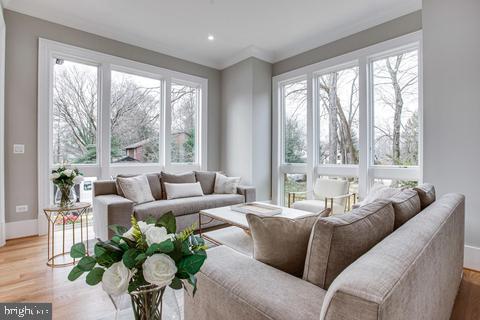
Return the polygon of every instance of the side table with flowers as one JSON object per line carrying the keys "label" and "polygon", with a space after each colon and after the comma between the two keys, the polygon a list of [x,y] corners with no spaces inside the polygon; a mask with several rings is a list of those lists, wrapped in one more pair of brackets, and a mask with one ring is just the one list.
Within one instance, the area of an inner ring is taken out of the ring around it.
{"label": "side table with flowers", "polygon": [[176,234],[176,222],[173,213],[169,212],[158,219],[150,218],[144,221],[138,221],[132,216],[130,229],[117,225],[109,226],[115,233],[111,240],[96,242],[93,256],[85,256],[86,251],[83,243],[73,244],[71,251],[71,258],[81,258],[78,264],[73,268],[68,276],[69,280],[73,281],[86,273],[86,283],[93,286],[102,283],[103,290],[112,296],[119,296],[128,292],[130,296],[134,316],[136,320],[162,320],[162,307],[165,289],[169,287],[176,290],[186,288],[187,283],[193,287],[192,294],[196,292],[196,276],[207,257],[204,240],[199,236],[194,234],[194,227],[188,228]]}

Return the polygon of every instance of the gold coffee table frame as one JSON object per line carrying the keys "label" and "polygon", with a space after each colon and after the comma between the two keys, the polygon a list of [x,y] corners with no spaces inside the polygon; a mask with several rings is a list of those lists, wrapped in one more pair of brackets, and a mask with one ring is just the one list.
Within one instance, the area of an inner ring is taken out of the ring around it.
{"label": "gold coffee table frame", "polygon": [[[72,222],[72,241],[75,245],[75,228],[79,221],[80,223],[80,238],[81,242],[84,242],[83,231],[85,225],[86,231],[86,250],[88,256],[88,216],[87,218],[88,211],[91,207],[91,203],[79,202],[71,206],[64,208],[56,206],[43,209],[44,212],[48,221],[48,231],[47,235],[48,251],[48,256],[47,265],[51,267],[62,267],[74,265],[77,259],[73,258],[73,261],[66,263],[55,263],[56,257],[64,256],[70,253],[70,251],[65,252],[65,227],[68,222]],[[62,252],[55,255],[55,226],[60,218],[62,222]],[[68,216],[72,213],[77,215],[76,219],[72,219]],[[86,218],[85,224],[83,222],[84,217]]]}

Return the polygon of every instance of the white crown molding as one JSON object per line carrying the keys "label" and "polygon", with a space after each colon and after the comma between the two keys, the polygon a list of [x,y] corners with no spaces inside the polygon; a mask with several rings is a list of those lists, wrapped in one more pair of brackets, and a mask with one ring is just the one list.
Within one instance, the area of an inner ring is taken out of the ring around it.
{"label": "white crown molding", "polygon": [[418,4],[419,1],[411,0],[409,1],[405,1],[382,14],[358,21],[357,23],[351,24],[343,28],[337,28],[328,32],[322,31],[321,33],[308,37],[301,41],[292,44],[276,51],[274,56],[273,63],[286,59],[305,52],[319,47],[354,34],[368,29],[421,9]]}
{"label": "white crown molding", "polygon": [[220,65],[220,69],[224,69],[229,67],[248,58],[252,57],[271,63],[273,63],[274,54],[266,50],[264,50],[252,45],[242,50],[236,54],[229,58],[224,60]]}

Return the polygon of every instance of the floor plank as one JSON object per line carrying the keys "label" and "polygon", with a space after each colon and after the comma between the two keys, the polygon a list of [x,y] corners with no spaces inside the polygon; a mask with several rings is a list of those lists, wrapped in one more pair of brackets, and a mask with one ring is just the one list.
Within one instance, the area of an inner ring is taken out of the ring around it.
{"label": "floor plank", "polygon": [[[84,281],[80,280],[73,282],[68,281],[67,276],[72,267],[58,268],[51,268],[46,266],[47,246],[46,237],[31,237],[6,241],[6,246],[0,248],[0,302],[53,302],[53,319],[86,320],[114,317],[114,308],[106,293],[102,289],[100,285],[93,287],[86,285]],[[465,270],[452,315],[450,320],[480,320],[480,272],[469,270]]]}

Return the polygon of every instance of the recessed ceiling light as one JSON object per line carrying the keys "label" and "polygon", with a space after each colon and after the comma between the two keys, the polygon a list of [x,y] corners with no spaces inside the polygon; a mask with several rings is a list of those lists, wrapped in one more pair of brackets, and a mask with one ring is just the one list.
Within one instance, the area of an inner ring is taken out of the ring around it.
{"label": "recessed ceiling light", "polygon": [[209,41],[213,41],[215,39],[213,35],[211,34],[207,36],[209,37],[207,38]]}

